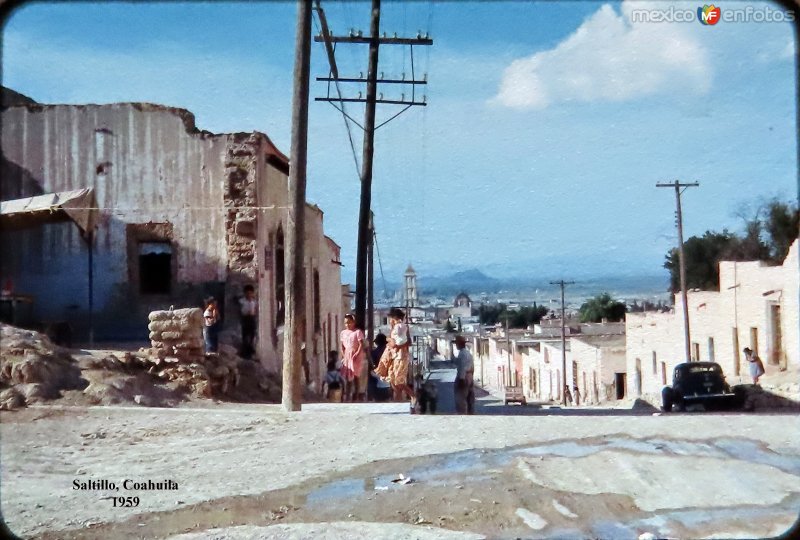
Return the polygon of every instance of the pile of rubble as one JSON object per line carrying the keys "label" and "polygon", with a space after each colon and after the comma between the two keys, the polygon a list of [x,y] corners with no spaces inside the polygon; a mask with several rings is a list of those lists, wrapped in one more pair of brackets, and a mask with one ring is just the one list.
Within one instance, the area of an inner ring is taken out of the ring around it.
{"label": "pile of rubble", "polygon": [[[202,333],[202,311],[195,307],[175,310],[155,311],[149,314],[149,326],[152,348],[139,350],[147,355],[146,360],[150,365],[147,371],[162,380],[187,391],[197,397],[229,396],[240,385],[240,368],[243,362],[232,347],[221,346],[219,353],[205,354]],[[264,390],[268,390],[271,385],[266,382],[270,380],[262,369],[258,377]]]}
{"label": "pile of rubble", "polygon": [[70,355],[70,351],[57,346],[40,333],[3,325],[0,350],[0,409],[14,409],[38,401],[61,398],[72,404],[106,405],[124,403],[135,403],[147,406],[173,406],[189,397],[214,398],[246,402],[277,402],[280,398],[280,379],[275,375],[268,373],[260,363],[239,358],[234,347],[221,345],[218,353],[204,354],[202,335],[202,312],[198,309],[181,309],[172,311],[157,311],[149,314],[151,347],[134,352],[75,352],[78,362]]}
{"label": "pile of rubble", "polygon": [[81,377],[81,371],[78,365],[66,350],[54,344],[45,336],[37,332],[20,329],[12,326],[0,323],[0,394],[0,409],[9,410],[41,401],[60,397],[63,390],[82,390],[89,383]]}

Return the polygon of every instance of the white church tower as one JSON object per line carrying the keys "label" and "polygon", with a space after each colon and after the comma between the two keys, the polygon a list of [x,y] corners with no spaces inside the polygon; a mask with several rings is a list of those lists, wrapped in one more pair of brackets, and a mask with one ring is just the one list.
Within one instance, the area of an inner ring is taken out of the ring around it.
{"label": "white church tower", "polygon": [[410,263],[404,274],[405,282],[404,296],[403,300],[408,307],[418,307],[418,296],[416,280],[416,274]]}

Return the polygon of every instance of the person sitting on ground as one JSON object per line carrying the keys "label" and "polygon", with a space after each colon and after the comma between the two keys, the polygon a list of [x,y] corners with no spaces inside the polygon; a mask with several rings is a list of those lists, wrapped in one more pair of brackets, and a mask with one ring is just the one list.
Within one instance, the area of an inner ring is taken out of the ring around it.
{"label": "person sitting on ground", "polygon": [[328,401],[337,402],[342,402],[342,393],[344,382],[342,376],[337,367],[338,355],[337,351],[330,351],[327,366],[327,372],[321,390]]}
{"label": "person sitting on ground", "polygon": [[424,376],[420,373],[415,376],[415,383],[418,409],[421,414],[426,414],[429,410],[430,414],[436,414],[437,404],[437,388],[435,383],[429,380],[425,381]]}

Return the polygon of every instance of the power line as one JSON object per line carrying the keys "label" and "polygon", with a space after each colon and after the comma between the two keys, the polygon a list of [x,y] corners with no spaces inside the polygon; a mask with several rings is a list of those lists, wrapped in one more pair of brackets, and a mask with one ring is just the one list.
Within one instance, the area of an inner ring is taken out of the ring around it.
{"label": "power line", "polygon": [[387,288],[384,273],[383,271],[381,258],[377,240],[377,235],[374,226],[374,220],[373,222],[373,238],[376,252],[378,259],[381,276],[382,282],[383,283],[384,299],[388,298]]}
{"label": "power line", "polygon": [[[341,109],[332,103],[333,107],[341,112],[345,125],[357,173],[358,178],[361,179],[361,167],[358,160],[350,126],[348,121],[349,117],[346,112],[343,100],[341,103]],[[333,77],[337,94],[340,100],[342,99],[341,89],[339,84],[338,69],[335,62],[335,46],[333,49],[327,40],[323,45],[326,50],[330,67],[330,72]],[[329,35],[326,19],[319,0],[316,0],[316,9],[319,20],[319,25],[317,25],[315,20],[315,25],[319,34]]]}

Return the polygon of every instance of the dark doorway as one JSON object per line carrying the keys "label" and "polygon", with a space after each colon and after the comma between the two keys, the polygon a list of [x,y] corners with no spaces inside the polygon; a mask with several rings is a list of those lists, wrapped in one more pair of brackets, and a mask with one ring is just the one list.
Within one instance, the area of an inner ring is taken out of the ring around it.
{"label": "dark doorway", "polygon": [[616,400],[619,400],[625,398],[626,388],[626,373],[615,373]]}
{"label": "dark doorway", "polygon": [[139,242],[139,266],[140,294],[170,294],[172,281],[172,248],[169,242]]}
{"label": "dark doorway", "polygon": [[285,321],[285,303],[286,299],[285,282],[284,235],[281,227],[279,227],[276,234],[275,261],[275,292],[276,314],[276,327],[282,326]]}
{"label": "dark doorway", "polygon": [[781,365],[781,367],[785,367],[782,362],[783,358],[782,343],[781,320],[781,306],[773,303],[770,307],[771,344],[771,348],[769,362],[774,365]]}

